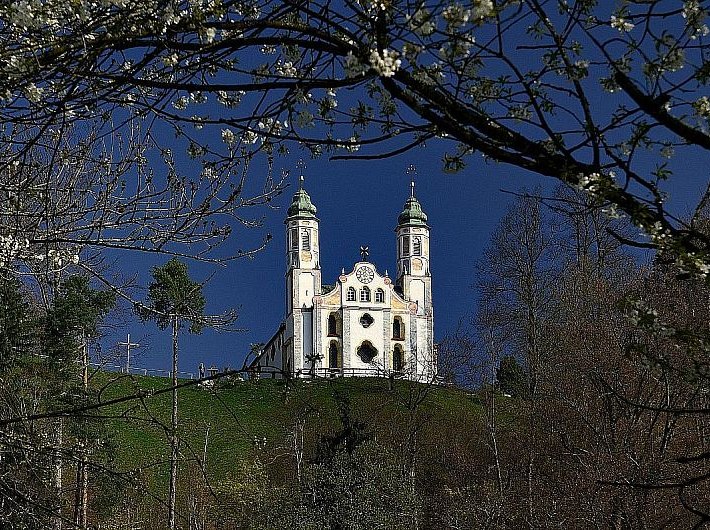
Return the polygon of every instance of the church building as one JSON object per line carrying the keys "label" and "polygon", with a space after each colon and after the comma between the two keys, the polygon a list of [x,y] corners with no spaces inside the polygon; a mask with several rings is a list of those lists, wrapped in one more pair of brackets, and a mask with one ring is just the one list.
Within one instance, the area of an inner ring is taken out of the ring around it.
{"label": "church building", "polygon": [[249,367],[262,373],[271,372],[277,377],[287,374],[294,377],[371,376],[393,376],[416,380],[430,380],[436,377],[437,362],[433,339],[433,313],[430,265],[430,229],[427,223],[427,217],[414,193],[414,182],[396,226],[396,277],[395,282],[368,260],[368,247],[361,247],[362,260],[343,270],[334,285],[323,285],[321,277],[320,221],[316,216],[316,209],[302,184],[294,196],[286,217],[286,259],[285,291],[286,319]]}

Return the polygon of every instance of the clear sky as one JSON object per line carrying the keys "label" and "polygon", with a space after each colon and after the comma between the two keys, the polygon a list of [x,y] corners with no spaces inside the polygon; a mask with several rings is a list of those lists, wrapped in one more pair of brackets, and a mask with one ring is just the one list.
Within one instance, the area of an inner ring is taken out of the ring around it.
{"label": "clear sky", "polygon": [[[454,143],[438,140],[391,159],[368,161],[328,161],[327,155],[313,161],[292,145],[292,154],[275,160],[274,174],[290,169],[290,187],[269,207],[244,213],[264,221],[261,227],[236,231],[224,249],[225,254],[258,246],[268,232],[274,236],[269,246],[255,257],[231,262],[224,267],[210,267],[197,263],[190,263],[192,275],[197,281],[212,277],[205,290],[208,313],[219,313],[233,307],[240,312],[236,325],[244,332],[220,334],[207,330],[200,336],[182,336],[180,370],[195,372],[199,362],[220,367],[241,365],[251,343],[268,341],[284,317],[285,251],[283,220],[297,186],[299,155],[306,157],[305,186],[319,212],[322,283],[334,283],[342,267],[348,271],[359,258],[359,245],[370,245],[370,257],[380,272],[395,273],[395,224],[409,191],[408,165],[416,165],[416,192],[431,225],[431,265],[436,342],[453,332],[462,321],[465,326],[475,307],[475,263],[481,257],[492,232],[514,197],[500,190],[517,191],[542,186],[543,191],[552,191],[557,182],[509,166],[486,161],[478,154],[468,158],[468,166],[457,174],[443,173],[442,157],[445,147],[454,151]],[[681,216],[689,214],[708,179],[708,154],[679,148],[669,164],[675,175],[661,186],[670,194],[671,211]],[[126,326],[113,328],[101,346],[107,354],[130,332],[132,340],[142,344],[133,354],[135,366],[164,369],[170,367],[170,333],[158,330],[153,324],[141,325],[131,314],[125,314]],[[622,93],[610,94],[599,89],[599,77],[609,75],[604,64],[590,67],[590,75],[584,82],[593,112],[600,115],[600,124],[611,117],[619,103],[626,101]],[[127,276],[137,274],[139,283],[148,284],[150,266],[168,259],[135,254],[118,258],[117,267]],[[248,184],[258,191],[267,173],[265,156],[252,161]],[[219,126],[190,132],[214,146],[221,146]],[[348,109],[363,87],[338,92],[341,108]],[[648,161],[639,163],[638,169],[648,174],[660,160],[656,153],[637,153],[636,158],[648,156]],[[205,106],[186,109],[186,117],[195,112],[228,112],[211,100]],[[154,131],[171,148],[175,142],[174,131],[168,127]],[[566,112],[556,116],[560,129],[566,129]],[[188,160],[180,162],[185,174],[193,170]],[[495,31],[495,25],[480,28],[480,32]],[[607,28],[610,36],[616,37],[617,29]],[[243,102],[237,113],[250,106]],[[495,76],[496,62],[489,73]]]}

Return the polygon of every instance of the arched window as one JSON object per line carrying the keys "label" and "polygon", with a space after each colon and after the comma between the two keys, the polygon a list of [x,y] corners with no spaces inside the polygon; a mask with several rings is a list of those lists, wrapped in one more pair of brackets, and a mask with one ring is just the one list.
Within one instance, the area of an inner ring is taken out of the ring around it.
{"label": "arched window", "polygon": [[402,347],[399,345],[395,345],[393,352],[392,361],[392,370],[397,373],[401,373],[403,369],[404,363],[404,357]]}
{"label": "arched window", "polygon": [[413,255],[416,256],[421,256],[422,248],[422,241],[420,236],[417,236],[413,238]]}
{"label": "arched window", "polygon": [[311,250],[311,246],[310,231],[307,229],[303,229],[302,232],[302,250],[309,251]]}
{"label": "arched window", "polygon": [[398,316],[394,318],[393,325],[393,339],[398,340],[404,340],[404,324],[402,321],[401,317]]}
{"label": "arched window", "polygon": [[293,250],[298,250],[298,230],[294,228],[290,230],[290,249]]}
{"label": "arched window", "polygon": [[378,303],[384,303],[385,299],[385,294],[383,289],[379,288],[378,288],[375,293],[375,302]]}
{"label": "arched window", "polygon": [[409,256],[410,249],[409,248],[409,237],[405,236],[402,241],[402,255],[405,256]]}
{"label": "arched window", "polygon": [[339,354],[338,347],[336,341],[331,341],[329,346],[328,357],[328,368],[335,369],[339,367],[338,360],[338,352]]}
{"label": "arched window", "polygon": [[327,328],[328,326],[328,335],[331,336],[337,336],[337,318],[335,313],[331,313],[329,314]]}
{"label": "arched window", "polygon": [[378,353],[377,349],[368,341],[364,341],[357,349],[357,354],[361,359],[364,363],[370,363]]}
{"label": "arched window", "polygon": [[366,286],[360,290],[360,301],[363,302],[370,302],[371,300],[371,293],[370,289]]}
{"label": "arched window", "polygon": [[347,289],[346,296],[346,301],[356,301],[356,291],[354,287],[350,287]]}

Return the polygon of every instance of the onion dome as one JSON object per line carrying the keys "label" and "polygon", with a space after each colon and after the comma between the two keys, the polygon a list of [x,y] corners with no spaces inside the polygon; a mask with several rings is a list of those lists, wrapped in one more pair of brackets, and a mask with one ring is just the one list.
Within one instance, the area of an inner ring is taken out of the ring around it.
{"label": "onion dome", "polygon": [[398,217],[398,225],[404,225],[427,226],[427,216],[423,211],[420,203],[414,195],[414,184],[412,182],[411,195],[406,202],[403,210]]}
{"label": "onion dome", "polygon": [[293,197],[292,202],[287,211],[289,217],[298,217],[315,218],[316,208],[312,203],[309,195],[304,189],[300,188]]}

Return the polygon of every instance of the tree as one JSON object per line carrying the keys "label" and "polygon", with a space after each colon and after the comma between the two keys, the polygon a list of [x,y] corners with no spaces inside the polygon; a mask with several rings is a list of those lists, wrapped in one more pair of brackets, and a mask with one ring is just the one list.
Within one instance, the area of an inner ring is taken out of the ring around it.
{"label": "tree", "polygon": [[10,274],[8,278],[0,272],[0,371],[4,372],[14,366],[28,350],[28,345],[32,343],[32,320],[29,316],[30,312],[26,298],[23,294],[21,282]]}
{"label": "tree", "polygon": [[[59,367],[58,372],[71,381],[76,362],[81,368],[81,398],[76,404],[81,404],[90,401],[89,384],[89,348],[91,341],[99,337],[99,327],[102,321],[116,304],[116,294],[111,291],[93,290],[87,277],[79,276],[71,276],[62,283],[46,316],[44,343],[44,349],[52,363]],[[75,503],[74,508],[74,523],[80,528],[87,527],[89,461],[88,456],[90,440],[90,421],[79,415],[75,419],[77,426],[76,452],[78,456]],[[58,459],[58,472],[61,473],[62,460]]]}
{"label": "tree", "polygon": [[[58,409],[83,406],[94,401],[88,386],[88,356],[90,344],[100,335],[102,321],[114,305],[114,293],[94,290],[85,277],[71,277],[61,283],[51,306],[46,309],[39,305],[24,285],[7,270],[3,270],[0,291],[3,325],[0,334],[1,353],[0,372],[0,418],[7,420],[33,414],[47,414],[44,419],[3,425],[0,429],[0,451],[3,455],[2,476],[12,478],[0,481],[3,499],[7,500],[0,509],[0,518],[14,527],[61,527],[64,522],[71,522],[82,528],[86,527],[86,515],[88,499],[88,469],[92,464],[99,475],[107,471],[103,450],[105,440],[100,421],[85,414],[76,414],[69,418],[51,414]],[[63,473],[68,467],[71,471],[76,464],[77,479],[73,520],[63,513],[67,488],[63,481]]]}
{"label": "tree", "polygon": [[527,376],[524,369],[513,355],[506,355],[501,360],[499,366],[496,371],[496,379],[498,388],[501,392],[509,394],[514,397],[525,397],[527,390]]}
{"label": "tree", "polygon": [[[494,399],[487,402],[492,453],[501,495],[494,515],[508,510],[512,527],[525,523],[551,527],[563,520],[572,526],[657,527],[672,524],[691,527],[708,521],[707,441],[696,434],[708,429],[706,360],[708,350],[699,344],[707,339],[707,289],[702,280],[683,278],[673,256],[656,255],[651,267],[641,267],[615,236],[630,230],[622,221],[608,219],[585,195],[562,189],[552,197],[521,196],[509,215],[522,220],[530,217],[522,201],[534,201],[550,210],[537,223],[504,221],[493,236],[478,314],[480,342],[496,361],[520,339],[531,337],[528,322],[511,309],[536,298],[521,296],[513,287],[525,284],[549,271],[554,284],[551,289],[532,292],[549,293],[550,303],[535,310],[541,325],[538,339],[545,356],[535,394],[524,401],[510,400],[515,427],[512,436],[495,426]],[[538,232],[549,234],[552,253],[534,267],[526,257],[539,255]],[[503,379],[504,365],[501,361],[497,379]],[[573,502],[561,502],[561,491]],[[699,216],[695,226],[703,226]]]}
{"label": "tree", "polygon": [[[119,2],[71,5],[55,0],[38,5],[10,4],[0,7],[3,93],[0,115],[14,147],[4,161],[24,163],[23,152],[42,142],[47,128],[91,122],[98,136],[142,122],[164,123],[185,141],[186,152],[209,170],[220,160],[248,160],[259,149],[270,155],[288,152],[287,141],[294,141],[317,156],[326,151],[338,158],[368,158],[394,155],[439,138],[453,145],[443,164],[450,170],[461,169],[473,152],[583,189],[612,215],[625,215],[649,237],[632,243],[676,250],[678,263],[691,272],[707,275],[707,237],[668,208],[664,195],[672,189],[673,174],[687,157],[705,157],[710,145],[707,127],[710,103],[702,93],[710,77],[702,43],[706,33],[707,0],[687,0],[682,4],[624,2],[617,6],[592,0],[571,3],[533,0],[475,0],[471,3],[406,1],[295,4],[278,0],[257,4],[249,0],[144,2],[137,6]],[[220,155],[200,130],[219,127],[226,154]],[[339,107],[337,95],[355,90],[347,109]],[[210,99],[223,107],[219,112],[203,104]]]}
{"label": "tree", "polygon": [[151,271],[153,280],[149,286],[147,304],[136,306],[138,315],[144,320],[154,320],[160,329],[172,328],[172,406],[170,440],[171,451],[170,462],[170,477],[168,509],[169,528],[175,529],[175,510],[178,460],[178,388],[178,334],[184,322],[190,322],[189,333],[201,333],[205,323],[204,313],[205,303],[201,284],[190,279],[187,265],[176,258],[172,258],[165,265],[153,267]]}
{"label": "tree", "polygon": [[[559,265],[555,259],[556,248],[550,225],[538,200],[526,194],[518,198],[511,206],[491,237],[491,242],[477,266],[480,297],[478,320],[479,327],[497,335],[504,354],[517,356],[522,359],[527,369],[528,391],[534,396],[541,378],[546,372],[548,348],[546,329],[554,314],[555,306],[555,288],[559,274]],[[491,342],[483,339],[482,343]]]}

